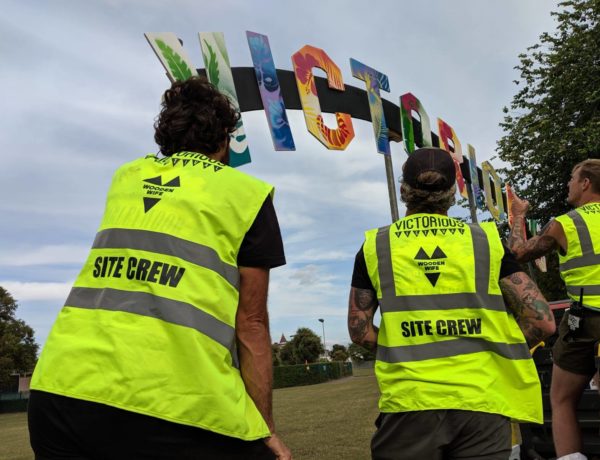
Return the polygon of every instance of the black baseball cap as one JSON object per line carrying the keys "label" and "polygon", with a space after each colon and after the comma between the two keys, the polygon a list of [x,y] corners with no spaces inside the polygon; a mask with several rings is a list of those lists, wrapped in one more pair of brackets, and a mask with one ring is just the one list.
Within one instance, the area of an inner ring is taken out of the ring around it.
{"label": "black baseball cap", "polygon": [[[403,176],[402,180],[413,188],[430,191],[440,191],[450,189],[455,182],[456,178],[456,173],[454,161],[450,153],[443,149],[431,147],[417,149],[409,155],[407,160],[403,166]],[[440,173],[442,177],[431,183],[424,182],[420,177],[424,172],[433,171]]]}

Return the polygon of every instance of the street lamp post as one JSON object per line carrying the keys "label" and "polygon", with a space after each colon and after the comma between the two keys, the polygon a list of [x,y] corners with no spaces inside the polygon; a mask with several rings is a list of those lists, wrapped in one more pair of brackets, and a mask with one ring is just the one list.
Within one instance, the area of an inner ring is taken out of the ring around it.
{"label": "street lamp post", "polygon": [[319,318],[318,321],[322,323],[323,333],[323,343],[325,355],[326,355],[326,345],[325,338],[324,321],[326,321],[322,318]]}

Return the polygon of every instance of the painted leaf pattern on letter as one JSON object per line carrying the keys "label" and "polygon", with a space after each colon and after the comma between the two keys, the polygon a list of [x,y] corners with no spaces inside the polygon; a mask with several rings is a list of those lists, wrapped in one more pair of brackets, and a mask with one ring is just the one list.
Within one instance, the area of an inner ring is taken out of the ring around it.
{"label": "painted leaf pattern on letter", "polygon": [[218,64],[216,58],[216,54],[213,50],[211,46],[205,40],[204,42],[207,50],[209,54],[208,58],[204,55],[205,62],[208,62],[207,67],[207,72],[209,81],[214,85],[217,86],[219,85],[219,73]]}
{"label": "painted leaf pattern on letter", "polygon": [[157,38],[155,41],[169,67],[171,74],[175,80],[182,81],[186,80],[192,76],[192,72],[189,67],[176,52],[163,41]]}
{"label": "painted leaf pattern on letter", "polygon": [[[225,44],[223,32],[200,32],[199,39],[201,45],[203,58],[209,81],[213,84],[224,94],[228,97],[235,108],[239,111],[239,104],[233,78],[233,76]],[[242,119],[240,118],[235,131],[230,141],[230,166],[235,167],[250,163],[251,159]]]}

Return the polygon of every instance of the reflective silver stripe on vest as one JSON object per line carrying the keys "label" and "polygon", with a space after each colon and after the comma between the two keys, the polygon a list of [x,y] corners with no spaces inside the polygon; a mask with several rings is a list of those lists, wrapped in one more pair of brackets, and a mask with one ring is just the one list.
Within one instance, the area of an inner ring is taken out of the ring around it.
{"label": "reflective silver stripe on vest", "polygon": [[462,293],[427,295],[396,295],[394,282],[389,231],[389,226],[379,228],[376,237],[376,249],[378,260],[378,269],[382,296],[380,303],[382,313],[403,311],[471,308],[481,308],[499,311],[507,311],[501,295],[493,295],[488,293],[488,287],[490,272],[490,249],[486,234],[482,228],[475,224],[469,224],[473,243],[473,249],[475,257],[475,275],[476,293]]}
{"label": "reflective silver stripe on vest", "polygon": [[211,270],[219,274],[235,288],[239,290],[239,273],[238,268],[222,261],[216,251],[210,247],[163,233],[145,230],[110,228],[97,233],[92,249],[100,249],[119,248],[148,251],[177,257],[191,263]]}
{"label": "reflective silver stripe on vest", "polygon": [[568,293],[578,298],[579,298],[581,288],[583,288],[584,297],[591,295],[600,295],[600,285],[579,285],[575,286],[569,285],[567,288]]}
{"label": "reflective silver stripe on vest", "polygon": [[391,363],[409,362],[451,357],[461,355],[482,352],[492,352],[505,358],[514,360],[523,359],[530,359],[531,355],[526,343],[510,344],[505,343],[491,342],[481,338],[457,338],[452,340],[447,340],[416,345],[412,345],[393,347],[388,347],[378,344],[376,360],[384,362]]}
{"label": "reflective silver stripe on vest", "polygon": [[106,288],[73,287],[64,306],[88,309],[99,309],[131,313],[154,318],[170,323],[191,328],[209,337],[230,351],[234,368],[239,368],[239,364],[236,343],[235,329],[212,316],[188,303],[169,299],[142,292],[128,291]]}
{"label": "reflective silver stripe on vest", "polygon": [[580,244],[582,253],[582,256],[572,258],[560,264],[560,271],[564,271],[577,268],[600,264],[600,254],[594,254],[594,249],[589,230],[582,216],[575,210],[573,210],[566,215],[572,219],[576,229]]}

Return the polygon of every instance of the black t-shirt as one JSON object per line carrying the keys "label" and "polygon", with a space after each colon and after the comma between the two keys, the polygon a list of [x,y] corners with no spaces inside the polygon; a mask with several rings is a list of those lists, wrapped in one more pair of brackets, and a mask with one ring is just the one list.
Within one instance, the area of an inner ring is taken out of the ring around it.
{"label": "black t-shirt", "polygon": [[[351,286],[360,289],[367,289],[375,291],[372,283],[369,277],[363,250],[363,246],[362,245],[355,258],[354,270],[353,272]],[[503,245],[504,249],[504,255],[502,259],[501,264],[499,279],[501,279],[517,272],[523,271],[513,254]]]}
{"label": "black t-shirt", "polygon": [[280,229],[274,207],[270,195],[265,200],[252,225],[246,234],[244,238],[239,251],[237,260],[238,266],[274,268],[286,264],[285,257]]}

